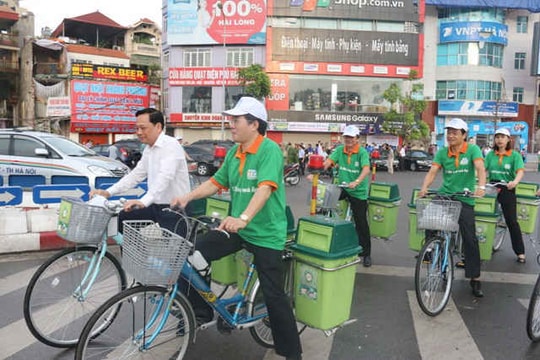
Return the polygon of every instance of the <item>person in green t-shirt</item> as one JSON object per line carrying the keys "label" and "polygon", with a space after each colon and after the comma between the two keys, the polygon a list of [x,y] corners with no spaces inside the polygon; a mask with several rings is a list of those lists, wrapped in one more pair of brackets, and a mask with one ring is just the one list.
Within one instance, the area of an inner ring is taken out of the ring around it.
{"label": "person in green t-shirt", "polygon": [[324,162],[324,169],[326,170],[332,166],[338,165],[338,173],[337,175],[339,183],[347,183],[348,187],[342,192],[342,197],[347,199],[350,204],[352,212],[359,243],[362,249],[363,263],[364,267],[370,267],[372,263],[371,258],[371,241],[369,225],[367,216],[370,163],[369,155],[366,149],[359,144],[359,130],[357,126],[353,125],[347,125],[342,133],[343,137],[344,145],[339,145]]}
{"label": "person in green t-shirt", "polygon": [[[429,187],[434,181],[439,170],[442,170],[443,182],[438,191],[444,194],[449,194],[461,192],[465,189],[474,190],[474,196],[484,197],[486,180],[483,156],[479,146],[466,142],[468,129],[467,123],[463,119],[455,118],[449,121],[445,128],[447,132],[446,138],[448,146],[441,149],[436,153],[431,168],[425,176],[421,189],[418,195],[425,196]],[[474,198],[468,197],[457,197],[462,203],[462,208],[459,220],[460,233],[462,238],[465,263],[465,277],[471,279],[470,283],[474,297],[483,297],[480,280],[480,254],[475,225],[474,206]],[[476,186],[476,175],[478,179],[478,186]]]}
{"label": "person in green t-shirt", "polygon": [[[254,254],[254,261],[267,307],[276,353],[289,359],[301,359],[302,350],[295,320],[290,302],[284,291],[284,276],[285,268],[282,258],[287,233],[286,200],[283,179],[283,156],[279,145],[264,136],[267,128],[267,113],[263,103],[252,97],[242,97],[233,108],[222,114],[232,116],[230,123],[232,138],[238,144],[229,150],[221,167],[211,178],[186,195],[174,199],[171,205],[185,208],[190,201],[214,195],[220,189],[229,189],[231,199],[229,216],[222,220],[219,229],[224,230],[230,234],[230,239],[221,231],[212,231],[197,239],[195,246],[207,261],[214,261],[244,248]],[[213,316],[212,308],[194,291],[188,291],[188,297],[192,303],[196,316],[210,322]]]}
{"label": "person in green t-shirt", "polygon": [[515,192],[515,188],[524,176],[524,163],[521,155],[519,152],[512,150],[511,139],[509,130],[505,128],[496,129],[493,150],[487,153],[485,160],[485,167],[488,175],[488,179],[491,183],[506,182],[507,186],[498,186],[499,190],[497,199],[501,206],[505,220],[510,233],[513,251],[517,256],[517,263],[525,263],[525,250],[520,226],[517,220],[517,200]]}

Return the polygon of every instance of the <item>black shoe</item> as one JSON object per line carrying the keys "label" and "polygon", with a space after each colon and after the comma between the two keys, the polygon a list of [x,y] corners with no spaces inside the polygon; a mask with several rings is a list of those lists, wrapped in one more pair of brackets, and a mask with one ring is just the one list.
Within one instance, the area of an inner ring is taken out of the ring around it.
{"label": "black shoe", "polygon": [[363,261],[363,266],[366,267],[371,267],[372,263],[371,258],[368,254],[367,256],[364,256]]}
{"label": "black shoe", "polygon": [[301,355],[298,355],[294,356],[286,356],[286,360],[302,360],[302,356]]}
{"label": "black shoe", "polygon": [[470,280],[470,285],[472,289],[472,292],[475,297],[480,298],[484,296],[483,292],[481,289],[481,282],[478,280]]}
{"label": "black shoe", "polygon": [[425,264],[430,264],[432,261],[433,256],[431,251],[427,251],[426,253],[425,251],[422,261]]}
{"label": "black shoe", "polygon": [[459,260],[461,261],[458,261],[455,265],[456,268],[465,268],[465,262],[463,260]]}

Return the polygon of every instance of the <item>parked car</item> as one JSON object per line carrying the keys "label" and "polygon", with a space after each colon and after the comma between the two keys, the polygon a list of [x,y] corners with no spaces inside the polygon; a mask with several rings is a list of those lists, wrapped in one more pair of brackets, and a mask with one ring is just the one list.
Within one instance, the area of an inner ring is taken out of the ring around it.
{"label": "parked car", "polygon": [[40,175],[44,177],[46,184],[51,184],[54,176],[84,176],[88,178],[90,186],[94,186],[96,177],[121,177],[129,172],[129,168],[125,165],[118,161],[103,157],[88,149],[84,146],[62,136],[43,132],[14,129],[0,129],[0,175],[3,179],[4,184],[9,185],[9,175]]}
{"label": "parked car", "polygon": [[[198,175],[203,176],[209,176],[213,174],[217,169],[215,162],[214,150],[213,147],[200,146],[192,145],[187,145],[183,146],[188,158],[188,167],[190,172],[194,172]],[[193,166],[194,163],[197,166]]]}
{"label": "parked car", "polygon": [[108,150],[111,145],[109,144],[98,144],[100,145],[95,145],[90,148],[93,151],[97,153],[102,156],[108,157],[109,155]]}
{"label": "parked car", "polygon": [[113,145],[114,145],[119,149],[121,161],[132,169],[136,166],[138,162],[142,157],[143,145],[139,139],[134,138],[132,139],[124,139],[116,141]]}
{"label": "parked car", "polygon": [[236,143],[231,140],[221,140],[205,139],[201,139],[189,144],[192,146],[198,146],[202,147],[211,148],[215,145],[219,146],[224,147],[228,150],[234,146],[235,144]]}
{"label": "parked car", "polygon": [[[387,170],[388,168],[388,152],[384,150],[380,152],[380,155],[378,159],[374,159],[372,160],[375,165],[377,169],[383,170]],[[395,170],[399,170],[399,160],[394,156],[393,166]]]}
{"label": "parked car", "polygon": [[406,153],[404,160],[404,168],[412,171],[423,170],[430,170],[432,163],[432,156],[428,153],[424,151],[420,150],[411,150]]}

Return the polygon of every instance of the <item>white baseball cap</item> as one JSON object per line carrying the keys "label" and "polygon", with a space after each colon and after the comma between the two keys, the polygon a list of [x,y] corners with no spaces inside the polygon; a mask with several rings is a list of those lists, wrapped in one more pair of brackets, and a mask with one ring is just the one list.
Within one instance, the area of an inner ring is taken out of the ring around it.
{"label": "white baseball cap", "polygon": [[459,118],[452,118],[447,124],[445,127],[445,129],[451,128],[454,129],[461,129],[466,131],[467,132],[468,131],[468,127],[466,122],[463,120]]}
{"label": "white baseball cap", "polygon": [[341,135],[346,136],[357,137],[360,133],[359,129],[357,126],[353,125],[347,125],[344,129],[343,134]]}
{"label": "white baseball cap", "polygon": [[249,114],[267,123],[267,112],[264,105],[258,100],[252,97],[242,97],[236,104],[232,109],[223,112],[224,115],[236,116],[240,116]]}
{"label": "white baseball cap", "polygon": [[510,133],[508,129],[504,128],[500,128],[496,130],[495,135],[500,134],[506,135],[506,136],[510,137]]}
{"label": "white baseball cap", "polygon": [[176,140],[181,140],[184,138],[182,136],[178,136],[177,135]]}

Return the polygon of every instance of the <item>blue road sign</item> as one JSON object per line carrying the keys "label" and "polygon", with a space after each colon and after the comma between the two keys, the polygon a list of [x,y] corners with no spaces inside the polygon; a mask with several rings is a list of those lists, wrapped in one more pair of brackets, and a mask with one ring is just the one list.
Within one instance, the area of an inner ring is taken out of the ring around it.
{"label": "blue road sign", "polygon": [[33,199],[34,203],[38,204],[55,203],[60,203],[62,197],[67,197],[76,198],[85,201],[89,199],[90,185],[79,184],[69,185],[47,185],[35,186],[33,189]]}
{"label": "blue road sign", "polygon": [[[148,186],[147,188],[147,183],[141,183],[136,186],[136,187],[126,191],[120,194],[118,194],[109,198],[111,200],[118,200],[122,198],[127,199],[140,199],[147,192]],[[113,184],[111,183],[102,182],[98,188],[104,190],[108,188]]]}
{"label": "blue road sign", "polygon": [[22,203],[23,195],[23,191],[22,187],[12,186],[8,186],[4,187],[0,187],[0,206],[10,206],[17,205]]}

